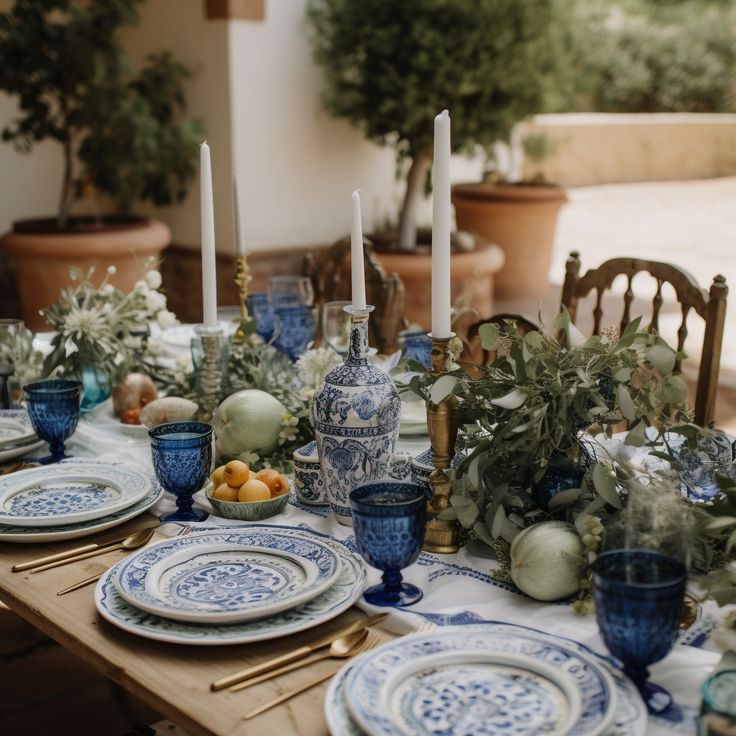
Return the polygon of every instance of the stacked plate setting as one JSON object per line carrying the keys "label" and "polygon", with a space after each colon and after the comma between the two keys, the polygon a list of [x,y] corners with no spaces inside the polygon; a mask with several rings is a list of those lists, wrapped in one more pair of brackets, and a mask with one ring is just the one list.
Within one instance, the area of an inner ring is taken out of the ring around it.
{"label": "stacked plate setting", "polygon": [[30,453],[43,446],[44,442],[38,438],[31,425],[30,418],[25,410],[0,410],[0,463],[21,457]]}
{"label": "stacked plate setting", "polygon": [[366,574],[362,561],[343,544],[329,537],[301,528],[264,525],[227,528],[223,527],[165,540],[134,553],[110,569],[99,581],[95,596],[98,613],[115,626],[144,637],[163,641],[204,645],[245,643],[278,637],[316,626],[334,617],[351,606],[362,593]]}
{"label": "stacked plate setting", "polygon": [[68,460],[61,463],[23,470],[0,478],[0,541],[31,543],[59,541],[85,536],[113,527],[146,511],[160,498],[162,491],[158,483],[142,470],[128,465],[89,460]]}
{"label": "stacked plate setting", "polygon": [[462,735],[487,736],[529,736],[540,733],[621,736],[639,736],[646,732],[647,712],[633,684],[582,644],[529,628],[498,622],[446,627],[392,641],[368,653],[341,670],[331,682],[325,701],[325,714],[332,736]]}

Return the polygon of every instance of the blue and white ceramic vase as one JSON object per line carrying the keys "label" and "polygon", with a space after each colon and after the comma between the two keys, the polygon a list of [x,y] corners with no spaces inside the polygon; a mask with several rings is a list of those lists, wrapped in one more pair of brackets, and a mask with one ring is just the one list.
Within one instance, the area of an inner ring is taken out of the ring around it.
{"label": "blue and white ceramic vase", "polygon": [[374,364],[369,356],[368,335],[368,318],[372,305],[362,310],[349,306],[344,309],[353,316],[348,354],[344,363],[333,369],[327,376],[314,397],[312,408],[312,414],[321,469],[331,508],[338,521],[346,525],[352,525],[352,515],[348,495],[358,486],[383,477],[388,473],[398,436],[401,408],[401,402],[392,380]]}

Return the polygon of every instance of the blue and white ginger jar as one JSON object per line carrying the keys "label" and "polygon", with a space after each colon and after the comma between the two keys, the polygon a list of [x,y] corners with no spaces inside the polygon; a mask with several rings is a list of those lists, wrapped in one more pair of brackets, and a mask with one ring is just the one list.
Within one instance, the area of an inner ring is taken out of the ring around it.
{"label": "blue and white ginger jar", "polygon": [[357,486],[385,477],[389,470],[399,431],[401,402],[392,380],[374,364],[369,356],[367,312],[353,311],[357,316],[352,325],[348,356],[344,362],[329,373],[315,395],[312,407],[315,435],[322,473],[331,509],[341,524],[352,525],[352,515],[348,495]]}

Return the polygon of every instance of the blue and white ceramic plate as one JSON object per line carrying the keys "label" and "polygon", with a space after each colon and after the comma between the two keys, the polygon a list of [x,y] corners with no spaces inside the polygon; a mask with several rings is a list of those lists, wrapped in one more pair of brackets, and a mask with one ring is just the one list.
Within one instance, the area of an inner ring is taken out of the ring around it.
{"label": "blue and white ceramic plate", "polygon": [[146,496],[154,485],[152,479],[143,471],[131,466],[101,462],[76,462],[72,460],[57,464],[28,469],[0,478],[0,522],[14,526],[53,527],[63,524],[75,524],[100,518],[130,507]]}
{"label": "blue and white ceramic plate", "polygon": [[115,584],[120,595],[132,605],[159,616],[192,623],[236,623],[272,615],[302,605],[332,586],[340,574],[341,564],[336,552],[316,538],[295,537],[275,527],[255,530],[247,527],[219,532],[204,532],[164,541],[146,548],[128,557],[118,569]]}
{"label": "blue and white ceramic plate", "polygon": [[0,448],[0,464],[10,460],[23,457],[32,453],[44,446],[44,441],[37,438],[34,438],[27,442],[12,445],[8,445]]}
{"label": "blue and white ceramic plate", "polygon": [[[606,668],[561,643],[528,637],[517,627],[472,625],[442,628],[390,642],[362,657],[355,665],[346,687],[348,707],[357,724],[371,736],[399,736],[406,733],[439,735],[518,736],[543,733],[593,736],[603,733],[613,719],[616,705],[615,685]],[[540,666],[536,674],[526,666],[505,668],[492,665],[492,659],[499,656],[536,661]],[[579,708],[569,699],[566,707],[553,686],[566,694],[571,688],[579,693]],[[558,672],[556,682],[549,677],[550,668]]]}
{"label": "blue and white ceramic plate", "polygon": [[[592,652],[582,645],[535,630],[503,624],[486,624],[492,632],[493,627],[500,625],[506,628],[515,628],[521,635],[561,644],[586,658],[591,659],[607,670],[614,680],[616,688],[616,705],[613,721],[604,732],[606,736],[645,736],[647,724],[647,714],[646,709],[635,687],[630,680],[617,670],[610,668]],[[346,685],[352,673],[353,664],[348,664],[331,681],[325,697],[324,713],[331,736],[366,736],[366,732],[362,730],[352,718],[346,700]]]}
{"label": "blue and white ceramic plate", "polygon": [[0,524],[0,541],[19,543],[44,543],[69,540],[97,533],[116,526],[143,513],[153,506],[163,496],[163,491],[158,484],[152,484],[150,491],[137,503],[116,513],[97,519],[77,524],[69,524],[42,528],[24,527]]}
{"label": "blue and white ceramic plate", "polygon": [[[225,625],[188,623],[155,616],[130,605],[120,596],[114,583],[118,565],[113,567],[99,581],[95,595],[96,608],[102,617],[120,629],[147,638],[170,643],[198,645],[220,645],[248,643],[281,637],[317,626],[337,616],[352,606],[362,593],[365,583],[366,573],[363,561],[342,543],[327,536],[294,527],[278,527],[279,531],[289,534],[292,539],[317,540],[335,553],[340,561],[338,578],[331,587],[305,604],[274,615],[242,623]],[[265,532],[273,531],[274,527],[266,525],[253,525],[247,529]]]}
{"label": "blue and white ceramic plate", "polygon": [[33,429],[28,414],[24,409],[16,410],[0,410],[0,449],[21,445],[25,444],[38,439]]}

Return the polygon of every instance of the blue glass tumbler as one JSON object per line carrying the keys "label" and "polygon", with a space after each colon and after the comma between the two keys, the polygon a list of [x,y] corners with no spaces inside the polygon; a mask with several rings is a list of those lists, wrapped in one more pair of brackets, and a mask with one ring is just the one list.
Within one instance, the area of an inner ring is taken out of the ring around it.
{"label": "blue glass tumbler", "polygon": [[366,601],[374,605],[404,607],[418,602],[423,594],[420,588],[402,580],[401,569],[414,563],[419,556],[424,539],[426,514],[426,494],[422,488],[413,484],[390,482],[379,482],[359,486],[350,493],[350,498],[356,541],[360,554],[371,566],[383,571],[382,582],[367,589],[364,595]]}
{"label": "blue glass tumbler", "polygon": [[270,301],[268,292],[255,292],[248,294],[246,299],[249,315],[256,320],[256,332],[265,342],[269,342],[273,337],[275,329],[275,315]]}
{"label": "blue glass tumbler", "polygon": [[156,475],[164,490],[174,495],[176,499],[177,511],[162,517],[160,521],[176,521],[193,522],[205,520],[209,515],[206,511],[193,508],[193,494],[204,486],[209,474],[212,460],[212,427],[207,423],[190,421],[169,422],[149,429],[153,464]]}
{"label": "blue glass tumbler", "polygon": [[43,464],[56,463],[70,456],[65,453],[65,442],[76,430],[79,418],[81,397],[81,384],[78,380],[64,379],[48,379],[30,383],[23,387],[26,398],[28,411],[32,426],[38,436],[49,443],[51,455],[34,460]]}
{"label": "blue glass tumbler", "polygon": [[624,671],[636,685],[650,713],[661,713],[671,705],[672,697],[664,688],[648,681],[648,666],[664,658],[669,652],[677,639],[683,604],[687,575],[685,565],[676,559],[652,550],[628,549],[611,551],[601,554],[593,565],[593,593],[600,632],[609,651],[622,663]]}
{"label": "blue glass tumbler", "polygon": [[293,361],[297,360],[309,347],[313,342],[317,325],[316,320],[315,309],[309,306],[276,307],[276,333],[273,344],[280,352],[286,355]]}

